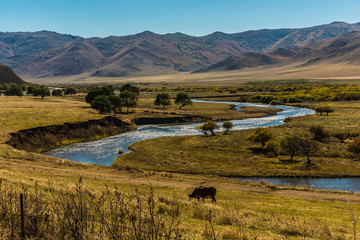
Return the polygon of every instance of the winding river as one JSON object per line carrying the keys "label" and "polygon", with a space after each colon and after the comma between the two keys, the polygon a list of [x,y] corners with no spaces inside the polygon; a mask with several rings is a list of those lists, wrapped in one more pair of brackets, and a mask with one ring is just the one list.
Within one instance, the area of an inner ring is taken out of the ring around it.
{"label": "winding river", "polygon": [[[117,135],[90,142],[80,143],[73,144],[49,151],[45,153],[47,155],[71,160],[79,162],[110,166],[117,157],[120,149],[125,153],[130,151],[127,147],[135,142],[148,139],[163,137],[168,137],[184,135],[199,135],[199,132],[194,129],[199,123],[189,123],[178,125],[145,125],[139,126],[137,130],[127,132]],[[267,127],[280,125],[284,123],[283,120],[288,117],[293,117],[314,114],[313,110],[288,106],[276,106],[259,104],[247,103],[221,102],[215,101],[192,100],[195,102],[212,103],[223,103],[236,105],[236,109],[240,111],[242,106],[256,106],[278,108],[283,110],[276,115],[259,118],[251,118],[239,120],[232,120],[234,125],[233,130],[238,130],[251,129],[259,127]],[[317,188],[332,189],[354,191],[360,192],[360,179],[358,178],[348,180],[353,184],[342,184],[342,181],[338,184],[332,184],[329,178],[325,184],[312,183],[317,179],[307,178],[298,178],[297,180],[303,179],[303,184],[291,184],[291,181],[278,179],[276,183],[270,179],[265,179],[266,181],[278,184],[298,186],[307,186]],[[260,181],[260,179],[249,179],[253,181]],[[327,186],[335,186],[337,187],[327,188]],[[222,125],[222,122],[217,123]],[[347,186],[345,188],[341,186]]]}

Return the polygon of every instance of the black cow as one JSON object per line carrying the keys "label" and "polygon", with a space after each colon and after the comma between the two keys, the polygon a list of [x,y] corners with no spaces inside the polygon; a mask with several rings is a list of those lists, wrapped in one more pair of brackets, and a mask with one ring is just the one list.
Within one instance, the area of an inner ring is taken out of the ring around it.
{"label": "black cow", "polygon": [[189,196],[189,200],[192,198],[197,198],[199,202],[201,196],[203,203],[205,198],[210,198],[213,200],[211,201],[216,203],[215,194],[216,196],[216,189],[213,187],[199,186],[194,189],[193,193],[188,195]]}

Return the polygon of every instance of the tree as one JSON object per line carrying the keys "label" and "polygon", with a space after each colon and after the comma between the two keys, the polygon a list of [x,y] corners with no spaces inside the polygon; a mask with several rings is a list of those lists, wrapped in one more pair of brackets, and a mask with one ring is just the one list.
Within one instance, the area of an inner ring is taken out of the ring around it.
{"label": "tree", "polygon": [[43,100],[45,96],[50,96],[50,91],[48,87],[42,86],[43,87],[39,87],[33,88],[32,92],[34,96],[41,96],[41,97]]}
{"label": "tree", "polygon": [[208,130],[209,131],[211,132],[214,137],[215,135],[214,129],[215,131],[215,129],[219,129],[219,126],[214,122],[210,120],[209,120],[203,124],[196,127],[196,129],[197,129],[205,133],[206,135]]}
{"label": "tree", "polygon": [[6,96],[19,96],[19,97],[23,96],[23,91],[21,86],[15,84],[11,86],[10,89],[8,89],[5,93]]}
{"label": "tree", "polygon": [[351,142],[349,143],[348,147],[348,151],[352,152],[353,153],[358,157],[360,156],[360,138],[357,138],[355,139]]}
{"label": "tree", "polygon": [[227,134],[229,130],[233,128],[234,125],[233,124],[231,121],[225,121],[222,125],[222,127],[226,129],[226,130],[224,134],[225,136]]}
{"label": "tree", "polygon": [[189,98],[188,94],[184,93],[178,93],[176,97],[175,104],[180,104],[179,110],[180,109],[185,106],[188,105],[192,105],[192,101],[190,97]]}
{"label": "tree", "polygon": [[100,95],[102,96],[98,96],[92,101],[91,106],[91,108],[93,108],[99,111],[100,114],[106,113],[110,113],[112,109],[111,107],[111,103],[109,99],[109,96],[105,95]]}
{"label": "tree", "polygon": [[323,126],[318,125],[314,126],[316,125],[312,126],[310,126],[309,131],[314,134],[314,140],[320,141],[325,138],[328,137],[329,137],[329,133],[326,131],[325,131]]}
{"label": "tree", "polygon": [[269,130],[268,129],[260,128],[256,128],[254,132],[251,134],[247,136],[247,139],[255,143],[261,143],[262,145],[262,147],[264,147],[266,142],[267,142],[275,137],[275,134]]}
{"label": "tree", "polygon": [[164,110],[166,108],[164,107],[171,105],[171,102],[170,95],[166,93],[161,93],[157,95],[155,101],[154,100],[154,105],[162,105]]}
{"label": "tree", "polygon": [[307,158],[307,166],[309,167],[311,164],[310,155],[311,155],[317,151],[318,151],[319,147],[318,143],[312,140],[308,137],[301,137],[299,140],[299,148],[300,152],[304,154]]}
{"label": "tree", "polygon": [[300,144],[300,139],[298,136],[294,135],[288,135],[286,136],[280,140],[280,146],[283,151],[284,151],[291,156],[290,157],[289,161],[292,161],[296,153],[299,152],[299,147],[300,149],[299,142]]}
{"label": "tree", "polygon": [[66,88],[64,94],[67,95],[71,95],[71,96],[76,94],[77,92],[75,88]]}
{"label": "tree", "polygon": [[85,101],[90,104],[91,104],[94,99],[98,96],[102,96],[103,95],[107,96],[114,95],[114,89],[112,85],[105,85],[107,86],[99,87],[95,87],[91,89],[90,89],[85,98]]}
{"label": "tree", "polygon": [[63,96],[63,91],[60,89],[54,89],[52,92],[52,96]]}
{"label": "tree", "polygon": [[138,98],[136,94],[137,93],[130,92],[126,90],[119,93],[121,94],[119,95],[121,99],[122,105],[123,106],[127,108],[127,113],[129,112],[129,108],[132,108],[136,106],[137,104]]}
{"label": "tree", "polygon": [[277,156],[280,148],[280,144],[277,141],[273,140],[269,140],[269,142],[268,140],[263,148],[266,153],[271,153],[275,155],[273,156]]}
{"label": "tree", "polygon": [[113,111],[115,116],[119,109],[119,111],[121,111],[122,101],[120,97],[121,96],[112,95],[110,97],[109,95],[109,100],[111,104],[112,108]]}
{"label": "tree", "polygon": [[138,87],[131,85],[133,84],[128,83],[126,84],[122,86],[121,85],[120,92],[127,91],[135,93],[138,97],[140,93],[140,89]]}

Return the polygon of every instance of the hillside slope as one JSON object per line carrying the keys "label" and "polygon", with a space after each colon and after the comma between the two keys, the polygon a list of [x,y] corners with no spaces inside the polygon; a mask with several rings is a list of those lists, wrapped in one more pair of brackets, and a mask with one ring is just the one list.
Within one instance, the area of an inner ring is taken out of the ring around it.
{"label": "hillside slope", "polygon": [[[223,62],[233,66],[222,66],[223,70],[236,68],[235,60],[243,62],[237,69],[244,67],[254,67],[266,64],[274,64],[290,57],[277,54],[273,52],[279,49],[293,49],[301,53],[306,53],[305,49],[314,50],[312,46],[349,32],[360,31],[360,24],[350,24],[342,22],[334,22],[329,24],[300,29],[267,29],[230,34],[215,32],[206,36],[196,37],[180,33],[168,34],[156,34],[148,31],[133,35],[125,36],[112,36],[104,38],[85,38],[45,31],[30,33],[0,33],[0,62],[10,67],[22,76],[32,78],[37,78],[78,75],[104,77],[124,77],[169,74],[180,72],[190,72],[205,68],[234,55],[240,55],[226,60]],[[253,52],[260,55],[246,54],[249,52]]]}
{"label": "hillside slope", "polygon": [[20,78],[12,69],[5,65],[1,64],[0,65],[0,83],[11,83],[22,84],[26,82]]}

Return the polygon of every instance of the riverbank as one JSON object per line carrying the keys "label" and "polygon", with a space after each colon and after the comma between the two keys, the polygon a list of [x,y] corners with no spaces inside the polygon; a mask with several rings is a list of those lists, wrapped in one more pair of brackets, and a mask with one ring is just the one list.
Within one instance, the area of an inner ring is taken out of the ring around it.
{"label": "riverbank", "polygon": [[[204,122],[208,120],[226,120],[250,118],[254,118],[274,115],[282,110],[277,108],[251,107],[245,107],[241,111],[237,111],[228,104],[223,104],[196,102],[185,111],[185,113],[180,110],[174,110],[170,112],[169,110],[149,110],[147,104],[139,105],[142,107],[129,114],[121,114],[116,117],[110,116],[100,119],[96,119],[82,122],[68,123],[37,127],[28,129],[24,129],[14,133],[10,133],[6,143],[18,149],[37,152],[44,152],[70,144],[91,141],[111,136],[136,129],[137,125],[156,124],[173,124],[199,122]],[[212,116],[214,113],[219,115]]]}
{"label": "riverbank", "polygon": [[[246,139],[246,136],[251,134],[254,130],[232,131],[227,135],[217,134],[217,136],[191,136],[155,139],[134,143],[130,147],[133,152],[121,156],[114,162],[114,166],[125,166],[150,171],[165,171],[194,174],[209,174],[230,177],[327,177],[335,178],[340,177],[360,177],[360,162],[357,157],[347,150],[348,143],[359,136],[358,125],[360,102],[336,102],[328,103],[335,111],[328,116],[310,115],[288,119],[284,125],[269,128],[276,136],[274,140],[278,142],[285,136],[291,134],[313,137],[309,130],[311,126],[322,126],[329,136],[321,141],[316,141],[319,147],[316,152],[311,152],[311,165],[307,167],[307,158],[298,152],[293,161],[289,161],[290,157],[283,151],[278,156],[266,155],[261,151],[260,144],[255,144]],[[312,107],[319,103],[308,103]]]}
{"label": "riverbank", "polygon": [[[353,220],[359,221],[360,212],[360,199],[359,194],[319,190],[306,188],[280,187],[263,183],[247,183],[214,175],[184,174],[149,171],[128,167],[117,168],[88,164],[84,164],[15,149],[5,144],[0,144],[0,158],[1,196],[6,200],[5,190],[12,194],[14,203],[18,203],[19,193],[36,193],[45,198],[43,202],[31,201],[35,198],[26,198],[25,211],[25,221],[36,219],[32,216],[42,216],[44,208],[55,202],[49,191],[49,186],[54,188],[55,197],[69,197],[69,208],[64,212],[94,209],[86,201],[108,196],[109,192],[118,191],[121,199],[129,200],[127,196],[137,195],[144,200],[144,210],[138,213],[144,214],[151,191],[154,195],[155,211],[160,220],[176,212],[179,232],[184,239],[207,239],[211,223],[215,234],[221,239],[292,239],[352,239],[354,230]],[[0,101],[3,110],[1,115],[2,121],[0,127],[2,136],[8,136],[8,133],[18,131],[24,128],[32,128],[47,125],[61,124],[79,119],[85,121],[90,120],[85,118],[104,118],[81,101],[74,101],[66,98],[62,100],[55,98],[43,101],[34,98],[29,104],[28,98],[20,99],[14,97],[12,101],[22,101],[14,107],[4,107],[4,102]],[[187,195],[193,191],[194,187],[200,185],[214,186],[217,190],[217,203],[189,201]],[[46,213],[46,222],[38,230],[56,229],[53,220],[56,216],[51,208]],[[89,194],[80,204],[75,201],[80,177],[82,185]],[[4,217],[0,223],[0,232],[5,233],[12,226]],[[308,118],[301,117],[292,119],[288,124],[300,125]],[[66,219],[80,222],[77,214],[66,214]],[[236,144],[242,143],[229,142],[229,151]],[[84,228],[92,237],[94,229]],[[111,213],[122,211],[108,211],[103,213],[109,217]],[[212,150],[217,147],[225,147],[220,145],[213,145],[208,148]],[[101,239],[112,239],[107,235],[103,235]],[[209,150],[203,148],[200,154]],[[172,208],[172,203],[176,203],[176,208]],[[5,142],[6,137],[2,137],[2,143]],[[174,159],[182,156],[174,155]],[[129,199],[136,201],[135,197]],[[162,112],[157,109],[152,111]],[[111,218],[105,218],[106,222]],[[348,115],[350,120],[352,114]]]}

